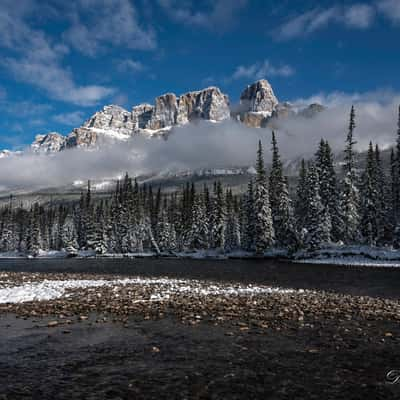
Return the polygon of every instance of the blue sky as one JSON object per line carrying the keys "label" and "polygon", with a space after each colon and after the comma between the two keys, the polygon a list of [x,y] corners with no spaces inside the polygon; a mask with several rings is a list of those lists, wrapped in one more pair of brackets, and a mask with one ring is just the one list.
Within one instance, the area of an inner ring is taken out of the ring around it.
{"label": "blue sky", "polygon": [[182,93],[212,85],[219,86],[235,104],[244,87],[256,79],[267,78],[271,83],[279,100],[290,100],[314,98],[329,99],[335,93],[344,96],[370,97],[382,93],[400,93],[400,0],[352,1],[276,0],[202,0],[78,0],[67,2],[63,0],[1,0],[0,11],[0,148],[17,148],[30,143],[36,134],[55,130],[67,134],[105,104],[116,103],[128,108],[142,102],[153,102],[154,97],[166,92]]}

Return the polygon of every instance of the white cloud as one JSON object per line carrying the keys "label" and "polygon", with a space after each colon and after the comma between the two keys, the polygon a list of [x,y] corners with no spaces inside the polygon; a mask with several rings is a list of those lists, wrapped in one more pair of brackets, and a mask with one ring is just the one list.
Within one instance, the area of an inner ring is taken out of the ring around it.
{"label": "white cloud", "polygon": [[254,64],[246,66],[241,65],[237,67],[231,76],[226,80],[228,81],[242,79],[259,79],[278,76],[285,77],[292,76],[295,72],[294,68],[289,65],[284,65],[276,66],[271,64],[269,60],[265,60],[262,62],[258,62]]}
{"label": "white cloud", "polygon": [[344,23],[348,26],[360,29],[364,29],[369,28],[372,24],[375,16],[375,12],[374,8],[368,5],[364,4],[356,4],[351,6],[344,10]]}
{"label": "white cloud", "polygon": [[49,104],[42,104],[37,102],[33,102],[28,100],[20,101],[13,101],[9,99],[5,99],[4,101],[0,101],[0,112],[25,118],[33,117],[45,114],[52,110],[52,106]]}
{"label": "white cloud", "polygon": [[[84,106],[93,105],[113,93],[114,89],[98,85],[80,85],[76,83],[71,70],[62,66],[63,57],[69,52],[69,48],[64,45],[55,43],[41,31],[30,27],[24,18],[28,8],[21,9],[20,14],[16,14],[12,2],[7,1],[0,10],[0,47],[7,48],[13,54],[0,60],[0,66],[9,70],[16,79],[45,91],[51,98]],[[32,2],[25,1],[28,7]]]}
{"label": "white cloud", "polygon": [[388,18],[394,22],[394,23],[399,24],[400,22],[400,1],[398,0],[379,0],[377,4],[378,9]]}
{"label": "white cloud", "polygon": [[136,9],[129,0],[79,0],[70,4],[69,17],[73,24],[68,28],[64,34],[64,38],[72,47],[88,56],[96,56],[104,51],[107,46],[120,46],[131,49],[150,50],[157,47],[154,31],[151,29],[145,29],[140,26]]}
{"label": "white cloud", "polygon": [[247,6],[249,0],[237,0],[233,1],[229,0],[216,0],[210,3],[211,5],[208,10],[199,11],[199,2],[193,1],[165,0],[158,0],[159,3],[171,19],[190,27],[199,27],[219,32],[223,32],[230,29],[234,25],[239,12]]}
{"label": "white cloud", "polygon": [[59,114],[54,116],[53,119],[54,121],[64,125],[75,127],[76,127],[80,126],[83,122],[84,118],[84,113],[80,111],[74,111],[76,112],[65,113]]}
{"label": "white cloud", "polygon": [[[266,146],[271,141],[271,131],[267,129],[252,129],[232,121],[225,121],[218,124],[201,121],[196,124],[186,125],[175,129],[167,140],[147,138],[139,135],[134,136],[130,141],[102,147],[97,151],[69,150],[50,157],[46,156],[40,157],[28,154],[23,156],[0,160],[0,181],[6,188],[21,187],[46,187],[69,183],[75,180],[98,179],[117,176],[127,171],[132,174],[147,174],[151,172],[234,166],[245,166],[254,164],[256,146],[260,138]],[[300,117],[284,118],[276,122],[275,127],[283,159],[296,159],[301,156],[307,157],[313,155],[321,137],[328,139],[336,153],[343,150],[347,130],[350,106],[355,103],[356,111],[356,126],[355,137],[358,149],[365,150],[370,140],[384,148],[394,144],[396,137],[397,114],[400,94],[385,90],[365,93],[343,93],[319,94],[307,99],[298,99],[293,102],[300,107],[318,101],[330,107],[312,119]],[[266,158],[270,161],[270,153],[266,151]]]}
{"label": "white cloud", "polygon": [[374,21],[375,13],[375,9],[370,5],[358,3],[349,6],[333,6],[326,9],[316,8],[291,18],[276,29],[272,34],[276,40],[288,40],[299,37],[306,36],[316,31],[324,28],[333,23],[339,24],[350,28],[362,30],[370,27]]}
{"label": "white cloud", "polygon": [[117,68],[120,72],[124,72],[135,73],[143,71],[145,68],[143,64],[139,61],[137,61],[130,59],[124,59],[126,60],[121,60],[116,62]]}

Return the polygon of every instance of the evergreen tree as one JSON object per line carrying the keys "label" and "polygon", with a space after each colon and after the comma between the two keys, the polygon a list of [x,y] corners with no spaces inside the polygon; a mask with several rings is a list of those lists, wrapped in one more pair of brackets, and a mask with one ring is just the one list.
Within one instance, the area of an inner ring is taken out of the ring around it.
{"label": "evergreen tree", "polygon": [[333,240],[337,241],[341,239],[344,228],[340,209],[340,199],[336,174],[333,163],[333,154],[328,141],[321,140],[316,156],[316,166],[319,177],[320,193],[322,203],[327,212],[332,223],[332,228],[331,235]]}
{"label": "evergreen tree", "polygon": [[209,248],[208,238],[209,240],[209,231],[208,222],[204,200],[201,195],[197,195],[194,200],[192,212],[192,224],[191,228],[187,237],[186,247],[195,250],[203,250]]}
{"label": "evergreen tree", "polygon": [[293,216],[292,206],[286,177],[283,174],[283,168],[274,131],[272,131],[272,166],[269,179],[269,192],[274,231],[277,245],[284,247],[290,247],[294,245],[296,241],[296,237]]}
{"label": "evergreen tree", "polygon": [[67,216],[62,226],[61,235],[62,248],[64,248],[66,252],[72,255],[77,254],[78,247],[77,236],[74,220],[72,216]]}
{"label": "evergreen tree", "polygon": [[266,174],[264,163],[263,151],[261,141],[260,140],[257,153],[256,172],[257,172],[256,181],[254,207],[255,211],[255,249],[257,254],[263,254],[268,249],[272,247],[274,243],[274,231],[270,205]]}
{"label": "evergreen tree", "polygon": [[223,250],[225,248],[226,230],[226,209],[224,196],[222,186],[219,180],[214,186],[214,195],[212,203],[212,211],[211,226],[209,227],[211,236],[211,247],[215,249]]}
{"label": "evergreen tree", "polygon": [[226,240],[225,247],[227,251],[235,250],[240,248],[241,244],[241,239],[239,217],[239,213],[238,206],[236,201],[233,197],[231,189],[226,192],[226,209],[227,213],[226,226]]}
{"label": "evergreen tree", "polygon": [[308,196],[307,201],[308,206],[305,220],[306,222],[304,228],[306,229],[305,238],[305,244],[308,250],[317,250],[324,244],[330,242],[330,237],[331,223],[329,214],[322,204],[320,193],[319,178],[316,166],[312,163],[308,168],[307,177],[307,192]]}
{"label": "evergreen tree", "polygon": [[354,146],[356,143],[354,140],[355,118],[354,106],[351,109],[349,128],[346,143],[345,156],[343,169],[344,171],[344,178],[342,182],[341,196],[340,199],[341,218],[343,222],[343,239],[345,243],[353,243],[358,241],[360,236],[359,227],[360,216],[359,213],[359,192],[357,187],[354,156]]}
{"label": "evergreen tree", "polygon": [[295,208],[295,218],[298,232],[301,232],[306,222],[306,218],[308,205],[307,200],[309,196],[307,188],[307,170],[304,158],[302,159],[300,169],[298,182],[297,186]]}
{"label": "evergreen tree", "polygon": [[255,251],[255,221],[256,223],[255,215],[254,192],[254,186],[253,181],[251,178],[248,184],[247,192],[242,202],[241,213],[241,229],[242,235],[241,240],[242,246],[245,250],[250,251]]}
{"label": "evergreen tree", "polygon": [[377,234],[377,202],[376,179],[376,160],[372,143],[370,142],[367,155],[366,166],[362,179],[361,189],[360,216],[361,216],[360,223],[360,230],[365,242],[369,245],[375,245]]}

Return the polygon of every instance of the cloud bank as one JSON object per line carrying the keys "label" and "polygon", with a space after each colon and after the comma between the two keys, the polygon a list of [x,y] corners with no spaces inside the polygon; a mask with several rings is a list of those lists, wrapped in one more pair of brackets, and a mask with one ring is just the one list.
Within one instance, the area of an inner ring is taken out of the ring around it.
{"label": "cloud bank", "polygon": [[[270,160],[271,129],[252,129],[234,121],[227,121],[217,124],[203,121],[196,124],[191,124],[176,128],[166,140],[136,136],[128,142],[110,144],[95,151],[76,149],[61,152],[50,156],[27,153],[23,155],[0,159],[0,180],[2,190],[11,190],[60,186],[78,180],[110,178],[118,176],[127,171],[133,176],[152,173],[214,167],[245,166],[254,164],[257,142],[261,139],[264,144],[266,160]],[[365,150],[370,140],[384,148],[392,146],[396,138],[398,105],[400,104],[400,94],[389,91],[380,91],[361,94],[347,94],[343,93],[319,94],[307,99],[298,99],[293,102],[295,106],[302,107],[316,101],[325,105],[329,108],[312,119],[297,117],[278,120],[275,125],[281,153],[283,159],[293,159],[302,156],[309,157],[313,155],[320,138],[328,139],[336,153],[343,149],[347,130],[349,109],[352,103],[356,104],[356,131],[357,149]]]}

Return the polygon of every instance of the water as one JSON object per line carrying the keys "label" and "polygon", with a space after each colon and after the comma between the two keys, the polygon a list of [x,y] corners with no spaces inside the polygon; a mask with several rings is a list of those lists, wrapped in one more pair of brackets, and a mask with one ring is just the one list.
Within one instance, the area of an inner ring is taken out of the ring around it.
{"label": "water", "polygon": [[179,278],[214,280],[228,282],[254,283],[273,286],[333,291],[345,294],[373,296],[400,299],[400,269],[360,267],[353,266],[349,267],[323,265],[293,264],[289,262],[270,260],[196,260],[141,258],[143,259],[72,259],[0,260],[0,271],[40,272],[53,273],[74,273],[105,274],[131,276],[147,276],[156,277],[165,276]]}

